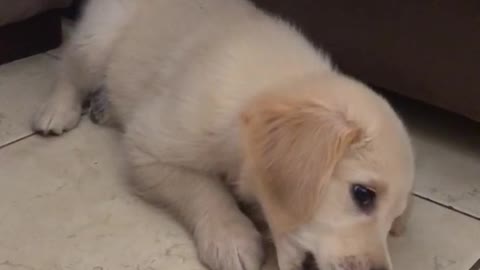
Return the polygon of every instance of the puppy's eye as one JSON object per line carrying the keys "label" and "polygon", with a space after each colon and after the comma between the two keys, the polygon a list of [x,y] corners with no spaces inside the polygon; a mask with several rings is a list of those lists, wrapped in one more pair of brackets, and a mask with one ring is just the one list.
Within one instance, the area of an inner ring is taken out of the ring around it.
{"label": "puppy's eye", "polygon": [[373,189],[365,187],[365,186],[357,184],[353,185],[352,186],[351,191],[352,197],[354,201],[359,208],[364,211],[368,211],[372,210],[375,205],[376,197],[376,193]]}

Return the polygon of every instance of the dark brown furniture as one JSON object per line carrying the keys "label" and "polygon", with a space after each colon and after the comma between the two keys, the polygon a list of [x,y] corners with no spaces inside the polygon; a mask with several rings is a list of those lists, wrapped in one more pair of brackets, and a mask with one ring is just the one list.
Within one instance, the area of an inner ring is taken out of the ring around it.
{"label": "dark brown furniture", "polygon": [[389,0],[254,0],[257,5],[292,22],[300,28],[316,45],[325,49],[331,56],[340,69],[374,86],[408,96],[457,113],[480,122],[480,0],[433,0],[427,1],[407,0],[403,1]]}
{"label": "dark brown furniture", "polygon": [[[278,15],[298,26],[316,45],[326,50],[341,70],[373,86],[419,100],[456,113],[480,122],[480,0],[432,0],[428,1],[406,0],[402,1],[392,0],[251,0],[261,8]],[[75,18],[84,0],[72,0],[73,4],[69,12]],[[0,44],[0,62],[2,57]],[[49,0],[55,2],[64,0]]]}
{"label": "dark brown furniture", "polygon": [[61,44],[62,38],[60,8],[66,7],[70,4],[70,0],[0,0],[0,64],[46,51],[55,48]]}

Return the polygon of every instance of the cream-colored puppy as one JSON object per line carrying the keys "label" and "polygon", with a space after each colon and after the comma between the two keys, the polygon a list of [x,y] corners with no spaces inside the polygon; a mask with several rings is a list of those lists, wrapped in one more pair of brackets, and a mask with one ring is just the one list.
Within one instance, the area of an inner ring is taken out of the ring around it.
{"label": "cream-colored puppy", "polygon": [[239,210],[235,198],[247,203],[258,205],[270,229],[281,270],[316,269],[371,270],[392,269],[386,244],[387,236],[394,222],[405,211],[413,180],[413,155],[407,134],[401,122],[389,105],[363,84],[336,71],[322,52],[316,49],[290,25],[261,11],[245,0],[92,0],[75,34],[66,48],[55,89],[34,120],[34,130],[58,134],[75,127],[79,121],[82,101],[88,94],[102,86],[106,90],[108,118],[122,126],[125,148],[135,189],[149,200],[162,203],[191,231],[201,260],[213,270],[259,270],[264,259],[261,235],[247,216]]}

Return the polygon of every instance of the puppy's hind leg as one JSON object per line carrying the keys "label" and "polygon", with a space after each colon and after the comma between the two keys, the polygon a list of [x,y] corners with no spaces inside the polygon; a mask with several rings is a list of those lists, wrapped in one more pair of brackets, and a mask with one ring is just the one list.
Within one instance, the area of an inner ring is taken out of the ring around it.
{"label": "puppy's hind leg", "polygon": [[33,130],[45,135],[50,134],[59,135],[76,127],[80,120],[82,109],[82,104],[85,98],[101,83],[104,74],[102,59],[93,57],[93,55],[100,53],[93,43],[85,46],[87,47],[78,48],[77,42],[80,42],[80,37],[74,36],[74,41],[65,48],[64,54],[59,67],[58,76],[52,92],[47,100],[39,109],[36,113],[33,120]]}
{"label": "puppy's hind leg", "polygon": [[37,111],[34,117],[32,127],[34,131],[39,132],[45,135],[50,134],[60,135],[65,131],[67,131],[75,127],[79,123],[82,108],[81,107],[81,101],[80,94],[72,82],[63,75],[62,74],[58,80],[52,93],[48,99]]}
{"label": "puppy's hind leg", "polygon": [[57,80],[50,96],[37,112],[33,120],[33,129],[43,134],[54,134],[58,135],[73,128],[79,123],[82,109],[82,102],[89,94],[101,86],[105,75],[106,67],[112,46],[128,18],[130,7],[117,0],[103,0],[101,1],[90,1],[86,8],[85,13],[70,41],[66,44],[59,68]]}

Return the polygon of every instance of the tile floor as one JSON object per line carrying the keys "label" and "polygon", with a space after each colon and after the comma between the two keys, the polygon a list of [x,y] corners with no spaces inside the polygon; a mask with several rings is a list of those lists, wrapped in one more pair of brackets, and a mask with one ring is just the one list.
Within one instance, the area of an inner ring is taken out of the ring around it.
{"label": "tile floor", "polygon": [[[197,270],[204,269],[198,262],[191,242],[181,227],[160,211],[145,204],[129,194],[122,182],[121,161],[115,153],[115,136],[108,130],[93,125],[85,119],[78,129],[60,138],[43,138],[30,134],[29,123],[33,108],[41,102],[52,83],[57,58],[56,51],[0,66],[0,270],[102,270],[117,269],[134,270],[173,269]],[[391,248],[396,269],[405,270],[469,270],[480,257],[480,136],[479,125],[414,104],[400,102],[398,107],[411,129],[418,156],[418,168],[414,214],[407,235],[391,240]]]}

